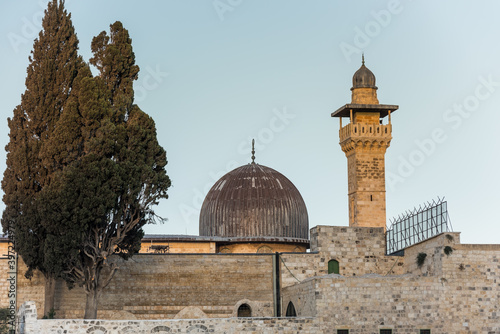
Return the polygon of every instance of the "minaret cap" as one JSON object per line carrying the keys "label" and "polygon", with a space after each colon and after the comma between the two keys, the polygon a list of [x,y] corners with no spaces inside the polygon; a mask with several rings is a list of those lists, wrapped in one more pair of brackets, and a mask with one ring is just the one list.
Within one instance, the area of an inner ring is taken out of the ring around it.
{"label": "minaret cap", "polygon": [[357,70],[353,76],[353,87],[351,88],[352,94],[352,99],[351,103],[356,104],[379,104],[376,91],[378,89],[375,84],[376,80],[375,75],[365,66],[364,53],[362,56],[362,63],[361,67]]}
{"label": "minaret cap", "polygon": [[362,56],[362,63],[361,67],[357,70],[353,76],[353,87],[350,89],[352,90],[356,88],[370,88],[377,89],[376,84],[375,86],[376,80],[375,75],[365,66],[364,53]]}

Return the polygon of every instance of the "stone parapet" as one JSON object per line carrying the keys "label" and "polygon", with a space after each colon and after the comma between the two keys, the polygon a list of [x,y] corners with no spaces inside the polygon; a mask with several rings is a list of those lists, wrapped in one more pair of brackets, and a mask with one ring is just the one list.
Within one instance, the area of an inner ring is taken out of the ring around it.
{"label": "stone parapet", "polygon": [[340,144],[341,143],[348,139],[360,138],[358,139],[367,138],[377,138],[392,139],[392,125],[390,124],[385,125],[381,124],[361,123],[349,123],[341,128],[339,131]]}
{"label": "stone parapet", "polygon": [[174,320],[115,320],[53,319],[48,320],[37,319],[35,302],[27,302],[19,309],[18,316],[22,320],[18,325],[18,334],[63,333],[88,333],[129,334],[170,333],[223,333],[227,334],[248,333],[260,333],[271,334],[275,333],[290,334],[311,334],[321,332],[312,318],[237,318],[209,319]]}

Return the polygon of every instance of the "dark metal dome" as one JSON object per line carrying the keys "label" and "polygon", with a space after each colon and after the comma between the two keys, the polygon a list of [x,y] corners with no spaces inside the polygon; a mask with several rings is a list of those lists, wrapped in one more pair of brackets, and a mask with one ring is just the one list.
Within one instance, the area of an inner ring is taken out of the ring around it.
{"label": "dark metal dome", "polygon": [[283,239],[290,238],[308,239],[308,216],[306,207],[302,197],[293,183],[280,173],[270,168],[255,163],[251,163],[235,169],[225,175],[217,181],[208,193],[201,208],[199,228],[201,236],[240,237],[274,237]]}
{"label": "dark metal dome", "polygon": [[362,63],[361,67],[357,70],[353,76],[353,86],[350,90],[357,88],[372,88],[377,89],[376,84],[375,86],[376,80],[375,75],[365,66],[364,57],[363,55]]}

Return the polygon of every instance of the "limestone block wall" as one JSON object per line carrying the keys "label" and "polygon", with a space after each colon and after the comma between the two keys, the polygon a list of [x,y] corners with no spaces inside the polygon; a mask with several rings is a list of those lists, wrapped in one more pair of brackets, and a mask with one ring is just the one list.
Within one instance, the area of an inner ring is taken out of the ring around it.
{"label": "limestone block wall", "polygon": [[[419,275],[432,276],[437,276],[444,280],[455,279],[474,279],[489,280],[492,285],[496,285],[494,281],[500,278],[500,245],[487,245],[479,244],[475,245],[461,244],[459,242],[460,234],[456,232],[448,232],[436,236],[426,241],[417,244],[405,249],[405,254],[404,258],[405,266],[407,272]],[[427,254],[425,260],[422,266],[418,267],[416,259],[419,253]],[[447,255],[445,252],[446,247],[452,252]]]}
{"label": "limestone block wall", "polygon": [[[447,233],[442,233],[434,237],[413,245],[404,250],[404,260],[406,272],[418,274],[437,275],[443,275],[443,260],[446,260],[449,256],[445,255],[444,248],[448,246],[455,250],[460,243],[460,232],[449,232]],[[418,266],[417,261],[417,256],[421,253],[426,254],[425,261],[421,267]]]}
{"label": "limestone block wall", "polygon": [[7,273],[8,269],[6,260],[0,260],[0,294],[1,292],[0,299],[0,308],[7,308],[9,305],[8,293],[9,287],[9,283],[7,280],[8,276]]}
{"label": "limestone block wall", "polygon": [[[384,328],[391,328],[397,333],[415,333],[420,329],[431,329],[433,333],[500,333],[500,245],[460,245],[460,233],[450,233],[441,234],[405,249],[404,268],[407,274],[389,276],[373,274],[351,276],[327,275],[306,280],[300,284],[284,288],[283,295],[283,306],[291,301],[294,305],[298,315],[316,317],[322,328],[339,329],[350,329],[350,333],[373,333]],[[426,261],[420,269],[416,262],[416,256],[420,253],[427,253]],[[443,251],[448,245],[453,251],[447,255]]]}
{"label": "limestone block wall", "polygon": [[9,269],[7,256],[8,254],[8,242],[0,242],[0,308],[4,308],[8,307],[9,303],[7,294],[9,289],[9,282],[7,281]]}
{"label": "limestone block wall", "polygon": [[36,318],[36,308],[34,304],[28,302],[21,307],[18,318],[26,320],[18,325],[18,334],[60,333],[118,333],[127,334],[138,333],[142,334],[157,333],[219,333],[223,334],[254,333],[272,334],[276,333],[289,334],[312,334],[321,332],[313,318],[235,318],[215,319],[181,320],[134,321],[126,320],[121,321],[99,320],[41,320]]}
{"label": "limestone block wall", "polygon": [[[124,318],[135,319],[171,318],[178,317],[186,318],[235,316],[238,301],[245,300],[259,316],[272,316],[272,255],[268,254],[251,255],[221,254],[190,255],[186,254],[140,254],[127,261],[121,261],[120,268],[110,284],[105,290],[99,310],[99,318],[118,319]],[[282,253],[280,262],[281,282],[282,287],[294,285],[311,277],[325,275],[327,271],[327,259],[316,253]],[[56,289],[55,307],[58,318],[82,317],[86,298],[83,289],[76,287],[69,291],[64,282],[57,282]],[[27,301],[34,301],[38,309],[42,313],[44,298],[44,278],[38,271],[30,281],[23,276],[27,269],[22,260],[19,258],[17,297],[18,306]],[[7,281],[3,279],[0,283],[1,288],[0,305],[8,306]],[[6,268],[7,260],[0,260],[0,266]],[[223,298],[228,295],[236,297],[229,302]],[[6,276],[6,270],[1,270],[0,275]]]}
{"label": "limestone block wall", "polygon": [[289,303],[292,303],[296,311],[297,317],[316,317],[317,313],[316,305],[317,306],[315,294],[316,292],[316,284],[317,286],[316,279],[312,278],[303,281],[302,283],[291,286],[286,287],[283,291],[283,315],[286,315],[286,311]]}
{"label": "limestone block wall", "polygon": [[321,328],[328,329],[332,332],[337,329],[349,329],[351,334],[374,333],[382,329],[393,329],[395,333],[415,333],[420,329],[431,329],[433,334],[448,333],[498,333],[500,329],[500,289],[486,280],[476,279],[449,279],[444,281],[439,277],[419,276],[408,274],[397,276],[384,276],[370,274],[362,277],[343,277],[339,275],[328,275],[312,279],[297,286],[286,288],[283,294],[284,304],[290,301],[296,303],[296,311],[302,315],[315,314]]}
{"label": "limestone block wall", "polygon": [[319,276],[327,274],[327,266],[326,259],[321,257],[319,253],[290,254],[284,253],[280,255],[282,261],[280,262],[281,286],[284,287],[294,285],[307,279],[314,276]]}
{"label": "limestone block wall", "polygon": [[[350,152],[346,152],[348,163],[348,181],[349,203],[349,226],[380,227],[384,228],[386,224],[385,172],[385,161],[384,157],[386,148],[387,147],[381,143],[387,140],[386,146],[390,141],[390,138],[386,139],[383,133],[374,137],[360,139],[355,135],[351,137],[353,141],[354,150]],[[384,126],[378,125],[373,126],[370,124],[358,124],[356,128],[360,128],[363,133],[366,127],[366,132],[375,130]],[[342,142],[342,148],[349,146]],[[362,133],[358,134],[364,137]]]}
{"label": "limestone block wall", "polygon": [[357,88],[352,90],[352,94],[351,103],[356,104],[379,104],[378,98],[377,97],[376,90],[372,88]]}
{"label": "limestone block wall", "polygon": [[460,244],[453,247],[453,253],[448,256],[442,256],[443,260],[443,275],[446,279],[463,278],[463,279],[478,278],[486,280],[490,282],[492,286],[495,285],[500,286],[500,245],[476,245]]}
{"label": "limestone block wall", "polygon": [[43,275],[39,271],[35,271],[32,278],[29,280],[25,278],[25,274],[27,270],[27,267],[22,260],[21,257],[18,257],[17,284],[16,295],[17,293],[17,305],[18,307],[27,301],[34,301],[38,310],[42,313],[43,311],[43,305],[45,296],[44,289],[44,279]]}
{"label": "limestone block wall", "polygon": [[141,244],[140,253],[151,253],[160,252],[153,246],[168,246],[168,250],[166,253],[216,253],[216,243],[208,241],[202,242],[176,242],[151,241],[147,242],[143,241]]}
{"label": "limestone block wall", "polygon": [[281,243],[275,243],[267,242],[259,243],[255,242],[253,243],[237,243],[224,245],[220,245],[217,251],[223,253],[264,253],[287,252],[306,252],[306,247],[301,245]]}
{"label": "limestone block wall", "polygon": [[[139,254],[127,261],[116,259],[119,269],[110,284],[104,291],[99,306],[98,317],[110,319],[170,319],[177,316],[214,318],[229,317],[234,314],[239,302],[246,301],[251,307],[254,316],[273,316],[272,267],[272,255],[256,254],[243,255],[207,254]],[[57,318],[83,318],[86,297],[83,289],[78,287],[68,291],[65,283],[59,281],[56,286],[55,309]],[[44,289],[42,276],[38,275],[31,282],[20,276],[19,285],[18,305],[30,300],[34,300],[38,309],[43,310]]]}
{"label": "limestone block wall", "polygon": [[370,273],[375,273],[383,275],[390,274],[400,274],[404,273],[404,262],[401,257],[393,256],[385,256],[386,247],[385,234],[384,228],[358,227],[317,226],[311,229],[311,252],[317,251],[320,255],[320,258],[324,258],[326,263],[330,260],[337,260],[339,263],[340,274],[344,276],[358,276]]}
{"label": "limestone block wall", "polygon": [[[43,310],[42,306],[44,299],[43,277],[39,272],[35,272],[31,280],[26,279],[24,275],[28,269],[20,257],[18,257],[17,282],[15,290],[18,308],[24,301],[30,300],[36,302],[37,307],[41,310]],[[8,251],[8,244],[7,240],[3,240],[0,243],[0,308],[8,307],[9,301],[10,284],[7,280],[11,271],[9,266]]]}

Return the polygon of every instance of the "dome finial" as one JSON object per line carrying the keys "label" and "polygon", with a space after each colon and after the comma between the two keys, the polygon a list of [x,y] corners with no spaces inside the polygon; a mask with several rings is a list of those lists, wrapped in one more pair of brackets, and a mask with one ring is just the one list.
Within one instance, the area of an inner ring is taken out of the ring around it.
{"label": "dome finial", "polygon": [[252,152],[251,150],[252,156],[252,162],[254,165],[255,161],[254,161],[255,159],[255,151],[254,147],[255,141],[256,140],[252,139]]}
{"label": "dome finial", "polygon": [[362,65],[366,64],[365,63],[364,56],[364,51],[362,54]]}

